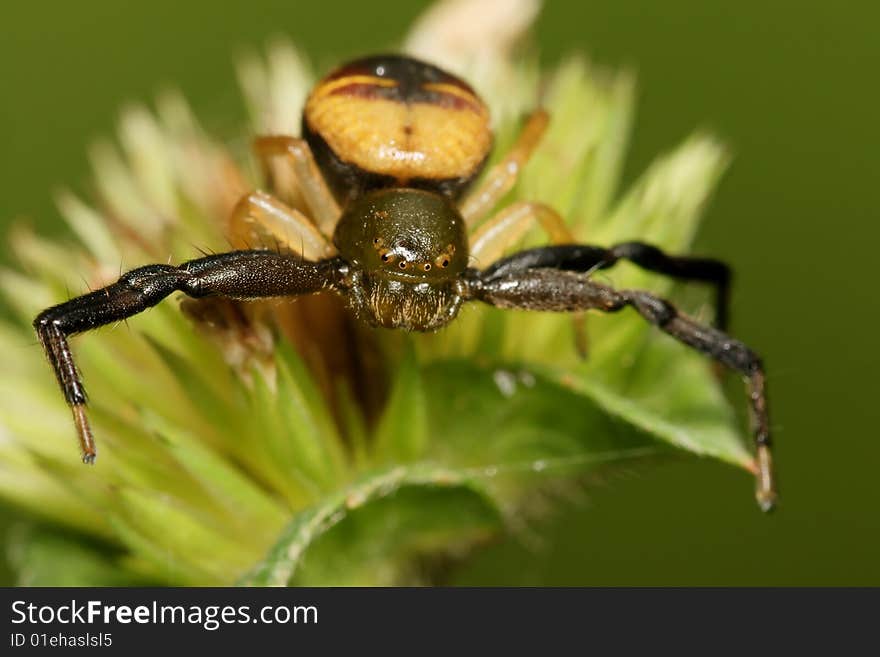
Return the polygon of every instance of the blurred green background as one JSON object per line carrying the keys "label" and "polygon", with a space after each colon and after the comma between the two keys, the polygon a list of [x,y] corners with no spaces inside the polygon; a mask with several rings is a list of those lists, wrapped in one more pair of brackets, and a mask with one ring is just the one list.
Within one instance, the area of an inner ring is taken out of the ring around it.
{"label": "blurred green background", "polygon": [[[730,261],[737,271],[733,332],[766,356],[784,500],[778,513],[764,518],[752,503],[750,478],[728,466],[689,458],[607,481],[538,527],[544,546],[505,543],[489,547],[457,576],[456,582],[488,584],[851,584],[880,584],[880,526],[878,472],[880,463],[876,276],[880,129],[878,125],[879,5],[868,0],[833,4],[799,1],[706,3],[702,0],[564,2],[549,0],[536,30],[543,60],[549,64],[571,50],[584,50],[605,66],[631,65],[640,75],[638,111],[626,178],[630,182],[657,153],[673,146],[696,127],[710,127],[731,145],[736,158],[709,210],[699,249]],[[59,227],[51,192],[64,185],[87,191],[86,146],[93,138],[113,131],[118,109],[128,100],[150,101],[159,88],[172,84],[183,90],[208,128],[229,138],[245,118],[231,66],[234,54],[275,34],[289,34],[318,64],[391,46],[426,3],[251,0],[205,3],[158,0],[142,3],[85,0],[75,3],[3,3],[0,22],[0,226],[25,217],[49,234]],[[4,525],[15,519],[7,509]]]}

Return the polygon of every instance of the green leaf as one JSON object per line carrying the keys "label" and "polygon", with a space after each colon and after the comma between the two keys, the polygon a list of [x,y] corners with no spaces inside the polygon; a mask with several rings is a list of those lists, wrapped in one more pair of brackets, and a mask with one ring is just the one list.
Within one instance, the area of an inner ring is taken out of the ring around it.
{"label": "green leaf", "polygon": [[425,451],[428,440],[428,433],[426,423],[426,395],[413,347],[407,342],[406,352],[398,368],[389,398],[375,433],[375,449],[376,457],[379,462],[411,462],[419,458]]}
{"label": "green leaf", "polygon": [[[421,370],[424,420],[429,437],[426,458],[449,464],[443,468],[424,463],[402,466],[374,474],[297,515],[264,561],[241,582],[248,585],[369,585],[419,581],[432,573],[418,570],[413,564],[424,564],[423,555],[465,549],[505,528],[497,505],[525,495],[534,498],[542,483],[565,481],[611,463],[632,463],[670,452],[648,427],[610,416],[593,398],[548,374],[541,374],[523,366],[484,367],[465,360],[436,362]],[[412,385],[413,371],[399,377]]]}
{"label": "green leaf", "polygon": [[216,379],[207,379],[199,368],[193,366],[189,359],[180,355],[155,339],[150,335],[145,335],[147,340],[152,348],[173,374],[181,386],[182,391],[191,401],[196,412],[205,415],[210,422],[219,428],[236,425],[236,418],[230,406],[229,396],[224,389],[223,382]]}
{"label": "green leaf", "polygon": [[674,253],[688,251],[699,224],[704,208],[729,162],[729,156],[725,147],[710,135],[698,133],[691,136],[676,148],[657,158],[604,219],[590,238],[601,244],[609,244],[637,238]]}
{"label": "green leaf", "polygon": [[595,223],[606,213],[608,205],[616,193],[632,122],[634,99],[634,78],[629,72],[600,72],[581,56],[574,56],[563,62],[548,80],[544,103],[551,113],[551,122],[546,135],[524,172],[521,197],[546,202],[564,215],[580,237],[589,236]]}
{"label": "green leaf", "polygon": [[276,405],[276,413],[283,421],[294,450],[294,456],[322,490],[334,490],[344,478],[346,467],[338,429],[317,384],[302,359],[289,344],[279,344],[276,361],[278,372],[278,391]]}
{"label": "green leaf", "polygon": [[121,567],[119,554],[91,541],[86,541],[80,536],[29,525],[17,526],[7,540],[9,560],[18,575],[18,586],[40,587],[119,586],[134,584],[131,573]]}
{"label": "green leaf", "polygon": [[149,491],[127,488],[118,491],[121,511],[110,518],[115,530],[126,544],[152,561],[158,572],[163,573],[173,581],[183,578],[190,583],[225,584],[238,572],[243,571],[254,558],[253,545],[230,534],[228,528],[214,523],[202,509],[190,508],[186,502]]}
{"label": "green leaf", "polygon": [[163,421],[153,414],[145,411],[144,416],[148,427],[160,434],[165,439],[167,448],[182,466],[201,486],[215,504],[225,511],[224,518],[239,531],[246,531],[255,524],[266,527],[282,526],[285,518],[283,506],[263,491],[238,468],[204,445],[196,438]]}
{"label": "green leaf", "polygon": [[572,369],[523,363],[481,366],[469,361],[440,361],[431,364],[424,372],[429,398],[432,456],[466,466],[496,464],[503,468],[513,463],[570,458],[588,460],[594,455],[638,450],[660,441],[699,455],[712,456],[750,470],[753,460],[744,440],[745,432],[740,427],[706,358],[656,331],[644,331],[627,354],[621,353],[617,362],[595,363],[589,360]]}
{"label": "green leaf", "polygon": [[297,514],[263,562],[256,566],[240,583],[253,586],[266,585],[284,586],[292,582],[327,585],[391,583],[400,576],[402,563],[424,551],[443,549],[484,538],[502,527],[501,516],[492,499],[475,480],[455,471],[428,465],[414,465],[397,467],[368,475],[352,485],[330,496],[321,503]]}
{"label": "green leaf", "polygon": [[481,474],[487,472],[516,476],[541,471],[542,476],[584,472],[598,462],[651,455],[663,450],[649,434],[616,420],[592,399],[525,364],[503,364],[484,366],[464,360],[431,363],[424,373],[429,391],[429,422],[432,436],[430,457]]}
{"label": "green leaf", "polygon": [[754,468],[752,457],[744,442],[745,432],[737,426],[736,418],[706,358],[656,331],[645,331],[639,341],[629,347],[637,361],[636,367],[622,353],[616,368],[611,366],[595,367],[586,364],[575,374],[557,372],[557,378],[573,390],[591,398],[608,411],[671,444],[699,455],[712,456],[750,470]]}

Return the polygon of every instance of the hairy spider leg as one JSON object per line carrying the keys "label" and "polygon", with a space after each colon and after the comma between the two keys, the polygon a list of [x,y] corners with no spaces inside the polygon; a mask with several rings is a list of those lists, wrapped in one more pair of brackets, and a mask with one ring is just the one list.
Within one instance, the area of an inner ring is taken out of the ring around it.
{"label": "hairy spider leg", "polygon": [[250,250],[217,254],[189,261],[179,266],[167,265],[150,265],[131,270],[111,285],[47,309],[35,318],[34,327],[67,402],[73,412],[84,463],[93,463],[96,457],[96,448],[85,411],[87,396],[67,340],[68,336],[122,320],[137,314],[155,305],[174,292],[180,291],[194,298],[220,296],[241,299],[304,295],[335,287],[342,282],[346,267],[337,259],[309,262],[292,255],[268,251]]}
{"label": "hairy spider leg", "polygon": [[544,109],[537,109],[529,116],[514,145],[501,161],[492,167],[477,187],[467,194],[460,207],[460,211],[468,226],[474,226],[492,210],[506,193],[514,186],[521,171],[542,139],[549,122],[549,115]]}
{"label": "hairy spider leg", "polygon": [[728,327],[732,273],[728,264],[715,259],[690,256],[670,256],[656,246],[634,241],[616,244],[609,248],[590,245],[570,244],[536,248],[524,250],[496,262],[486,270],[487,275],[498,276],[529,269],[548,268],[590,273],[595,270],[608,269],[621,260],[627,260],[648,271],[659,273],[686,282],[699,282],[709,284],[714,288],[715,304],[715,327],[725,332]]}
{"label": "hairy spider leg", "polygon": [[288,206],[269,194],[261,191],[254,191],[245,196],[237,203],[230,216],[229,223],[230,238],[235,248],[252,248],[258,246],[272,247],[272,238],[280,245],[308,260],[318,260],[335,254],[335,249],[325,236],[304,213]]}
{"label": "hairy spider leg", "polygon": [[[681,313],[669,302],[647,292],[636,290],[619,290],[590,281],[582,272],[547,268],[539,264],[532,267],[514,266],[516,255],[482,272],[473,272],[468,288],[468,297],[499,307],[532,310],[566,312],[594,309],[604,312],[616,312],[626,307],[632,307],[646,320],[677,340],[742,375],[746,384],[750,401],[756,457],[756,498],[763,511],[770,511],[775,505],[777,492],[772,462],[770,428],[767,403],[765,373],[760,357],[744,344],[718,329],[701,324]],[[519,264],[528,259],[523,256]]]}
{"label": "hairy spider leg", "polygon": [[308,143],[304,139],[288,136],[260,136],[253,141],[253,149],[260,161],[267,180],[271,179],[270,163],[273,158],[283,156],[290,165],[298,183],[301,192],[319,230],[328,238],[332,236],[335,225],[340,215],[340,208],[331,193],[316,163]]}

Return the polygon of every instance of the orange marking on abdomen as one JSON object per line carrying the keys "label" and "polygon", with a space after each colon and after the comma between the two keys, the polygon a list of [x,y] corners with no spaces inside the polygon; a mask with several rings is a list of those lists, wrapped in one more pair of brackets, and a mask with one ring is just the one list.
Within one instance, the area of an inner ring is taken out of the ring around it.
{"label": "orange marking on abdomen", "polygon": [[485,107],[481,101],[471,92],[459,85],[448,83],[427,83],[422,85],[423,90],[437,94],[443,98],[445,102],[432,104],[439,104],[445,107],[461,110],[468,109],[479,114],[485,111]]}
{"label": "orange marking on abdomen", "polygon": [[381,88],[392,88],[397,86],[398,84],[395,80],[381,77],[365,75],[349,75],[333,79],[319,85],[314,91],[312,96],[315,101],[331,95],[340,94],[346,95],[346,88],[378,87]]}

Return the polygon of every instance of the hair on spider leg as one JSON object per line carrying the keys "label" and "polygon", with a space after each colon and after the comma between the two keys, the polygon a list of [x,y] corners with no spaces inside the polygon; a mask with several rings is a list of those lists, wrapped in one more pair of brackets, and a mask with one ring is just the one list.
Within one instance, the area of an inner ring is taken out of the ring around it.
{"label": "hair on spider leg", "polygon": [[128,318],[124,318],[115,322],[109,326],[109,331],[115,331],[120,325],[124,324],[127,330],[131,332],[131,327],[128,321]]}
{"label": "hair on spider leg", "polygon": [[[94,291],[88,279],[84,275],[80,275],[80,279],[83,285],[88,291],[90,293]],[[70,298],[69,288],[67,291],[68,298]]]}
{"label": "hair on spider leg", "polygon": [[[246,238],[242,238],[242,242],[246,250],[251,250],[255,248],[247,238],[245,237]],[[231,239],[229,242],[231,247],[234,249],[235,248],[232,244]]]}
{"label": "hair on spider leg", "polygon": [[[602,263],[598,263],[583,272],[583,276],[585,279],[592,278],[596,272],[603,272]],[[603,280],[610,283],[610,277],[606,274]]]}
{"label": "hair on spider leg", "polygon": [[[191,248],[199,253],[203,256],[217,255],[213,249],[207,249],[192,243],[189,244]],[[172,258],[170,254],[168,259],[167,264],[171,264]]]}
{"label": "hair on spider leg", "polygon": [[468,266],[474,266],[475,268],[479,268],[480,263],[480,259],[476,257],[476,256],[472,254],[468,254]]}

